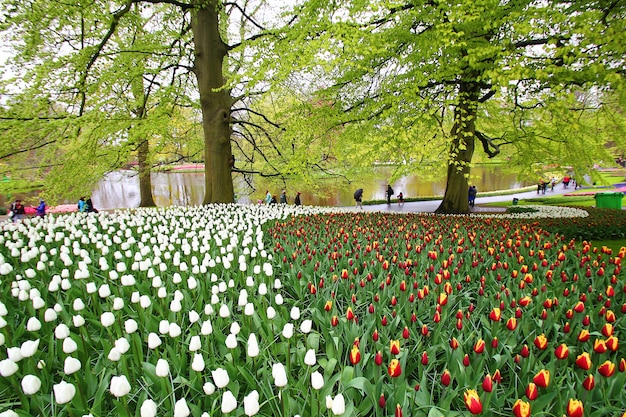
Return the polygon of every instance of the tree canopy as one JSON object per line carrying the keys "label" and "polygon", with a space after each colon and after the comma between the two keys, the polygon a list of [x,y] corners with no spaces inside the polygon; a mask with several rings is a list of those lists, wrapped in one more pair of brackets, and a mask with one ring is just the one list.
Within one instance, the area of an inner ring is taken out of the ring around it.
{"label": "tree canopy", "polygon": [[[313,103],[327,103],[323,106],[311,106],[313,111],[323,113],[324,125],[335,138],[334,154],[341,158],[344,154],[353,163],[371,164],[379,161],[402,161],[404,170],[434,170],[444,161],[448,164],[446,193],[438,212],[463,213],[468,211],[467,194],[470,166],[476,146],[493,158],[508,145],[507,157],[527,173],[538,164],[556,164],[572,167],[577,174],[584,174],[593,163],[611,157],[605,146],[607,142],[622,144],[620,107],[613,92],[622,89],[624,51],[619,39],[624,27],[624,6],[618,2],[502,1],[351,1],[343,2],[312,0],[302,2],[296,9],[297,19],[272,39],[271,48],[264,48],[261,57],[272,70],[273,82],[294,84],[298,78],[305,80],[300,91]],[[311,74],[319,78],[312,84],[305,82]]]}

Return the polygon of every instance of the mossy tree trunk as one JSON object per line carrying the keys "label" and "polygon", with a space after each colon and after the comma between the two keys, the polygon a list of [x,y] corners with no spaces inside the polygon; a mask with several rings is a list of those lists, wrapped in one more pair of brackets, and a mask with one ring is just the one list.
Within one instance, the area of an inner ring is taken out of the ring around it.
{"label": "mossy tree trunk", "polygon": [[469,213],[468,192],[470,169],[470,164],[474,153],[476,128],[475,123],[480,89],[476,83],[468,82],[461,82],[458,102],[454,111],[454,123],[451,131],[452,141],[449,152],[446,189],[442,202],[436,210],[437,213],[454,214],[464,214]]}
{"label": "mossy tree trunk", "polygon": [[197,9],[192,12],[192,28],[194,37],[195,55],[194,70],[197,78],[202,114],[203,129],[205,144],[205,195],[203,204],[216,203],[226,203],[234,201],[234,192],[231,169],[231,160],[232,152],[230,140],[231,132],[230,116],[231,100],[230,93],[224,86],[223,64],[229,50],[220,35],[219,24],[220,2],[212,0],[199,2]]}

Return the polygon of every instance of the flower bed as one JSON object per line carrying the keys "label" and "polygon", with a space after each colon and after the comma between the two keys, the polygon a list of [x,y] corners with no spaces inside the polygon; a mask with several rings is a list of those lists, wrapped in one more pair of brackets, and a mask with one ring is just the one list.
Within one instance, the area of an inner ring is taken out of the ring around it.
{"label": "flower bed", "polygon": [[0,415],[187,416],[239,415],[306,416],[329,415],[429,416],[492,415],[622,415],[626,401],[626,349],[619,343],[626,311],[626,288],[620,262],[624,254],[580,244],[544,230],[539,221],[489,217],[340,212],[290,206],[220,205],[208,207],[139,210],[87,215],[74,213],[3,225],[0,241],[0,407]]}

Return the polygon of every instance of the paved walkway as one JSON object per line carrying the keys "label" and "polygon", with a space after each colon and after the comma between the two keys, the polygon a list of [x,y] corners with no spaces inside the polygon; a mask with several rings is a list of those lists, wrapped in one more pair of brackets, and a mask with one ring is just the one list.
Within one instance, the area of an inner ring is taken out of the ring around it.
{"label": "paved walkway", "polygon": [[[434,212],[439,206],[442,200],[435,200],[412,202],[405,202],[403,206],[400,206],[396,203],[388,204],[366,205],[363,206],[364,211],[380,211],[403,212]],[[504,212],[506,208],[482,206],[486,203],[507,201],[511,203],[515,197],[520,200],[534,198],[542,196],[542,194],[537,194],[536,190],[534,191],[521,192],[504,195],[481,197],[479,191],[475,203],[475,207],[471,209],[471,212],[479,213],[500,212]],[[547,190],[544,196],[561,195],[574,191],[572,186],[565,189],[561,184],[555,186],[554,191]]]}

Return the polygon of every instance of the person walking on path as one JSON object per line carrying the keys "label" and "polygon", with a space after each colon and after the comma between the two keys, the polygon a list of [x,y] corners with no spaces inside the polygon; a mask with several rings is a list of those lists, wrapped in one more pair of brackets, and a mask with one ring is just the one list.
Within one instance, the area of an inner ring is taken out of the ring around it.
{"label": "person walking on path", "polygon": [[283,204],[287,204],[287,201],[286,190],[282,190],[282,192],[280,196],[280,203]]}
{"label": "person walking on path", "polygon": [[363,211],[362,199],[363,191],[363,190],[364,189],[360,188],[356,190],[354,194],[354,197],[356,204],[355,208],[360,206]]}
{"label": "person walking on path", "polygon": [[301,205],[300,192],[297,192],[296,196],[294,200],[294,205],[299,206]]}
{"label": "person walking on path", "polygon": [[270,204],[272,199],[272,196],[268,189],[267,191],[266,189],[266,194],[264,200],[264,201],[266,204]]}
{"label": "person walking on path", "polygon": [[392,185],[388,184],[386,192],[387,202],[387,204],[390,204],[391,200],[391,196],[394,195],[394,191],[391,186]]}
{"label": "person walking on path", "polygon": [[476,187],[472,185],[472,186],[469,187],[468,192],[468,202],[470,207],[474,207],[475,205],[475,201],[477,193],[477,191]]}
{"label": "person walking on path", "polygon": [[397,199],[398,201],[398,206],[401,207],[404,205],[404,201],[403,194],[404,193],[400,192]]}

